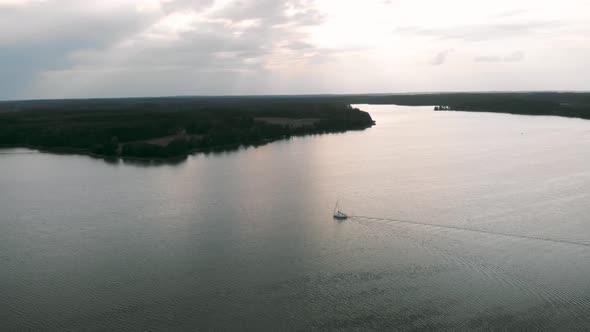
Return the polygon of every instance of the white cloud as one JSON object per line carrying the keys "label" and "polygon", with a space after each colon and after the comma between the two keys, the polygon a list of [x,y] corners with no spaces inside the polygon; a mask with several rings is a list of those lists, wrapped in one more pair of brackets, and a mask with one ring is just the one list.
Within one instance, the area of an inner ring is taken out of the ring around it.
{"label": "white cloud", "polygon": [[373,0],[360,1],[314,0],[108,0],[97,2],[70,0],[0,0],[0,30],[6,32],[0,35],[0,70],[4,79],[0,83],[0,98],[72,97],[179,94],[306,93],[370,92],[487,89],[491,90],[530,89],[590,89],[589,82],[572,78],[590,75],[590,4],[585,0],[563,0],[557,3],[549,0],[497,0],[493,2],[458,0],[437,1]]}

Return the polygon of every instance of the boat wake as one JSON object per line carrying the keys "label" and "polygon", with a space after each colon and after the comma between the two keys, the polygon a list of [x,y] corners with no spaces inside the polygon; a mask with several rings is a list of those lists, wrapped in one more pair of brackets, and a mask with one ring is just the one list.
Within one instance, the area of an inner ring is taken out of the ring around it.
{"label": "boat wake", "polygon": [[488,234],[507,237],[531,240],[535,240],[556,243],[590,247],[590,241],[584,242],[560,238],[556,238],[540,235],[519,234],[475,228],[461,226],[438,224],[410,220],[387,218],[357,215],[349,215],[348,219],[361,219],[379,221],[383,221],[393,223],[401,223],[446,229],[458,230],[481,233],[482,234]]}

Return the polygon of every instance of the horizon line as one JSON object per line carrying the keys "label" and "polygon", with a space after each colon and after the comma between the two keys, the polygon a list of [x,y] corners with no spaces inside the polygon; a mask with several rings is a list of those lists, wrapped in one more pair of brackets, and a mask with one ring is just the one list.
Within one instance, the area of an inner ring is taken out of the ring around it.
{"label": "horizon line", "polygon": [[333,96],[360,96],[413,95],[442,94],[457,94],[498,93],[512,93],[516,94],[521,93],[590,93],[590,90],[483,90],[467,91],[454,90],[450,91],[433,91],[427,92],[423,91],[405,92],[378,92],[356,93],[314,93],[292,94],[238,94],[216,95],[170,95],[148,96],[104,97],[82,97],[60,98],[41,98],[19,99],[1,99],[0,103],[21,102],[65,101],[102,100],[135,99],[152,99],[175,98],[261,98],[284,97],[310,97]]}

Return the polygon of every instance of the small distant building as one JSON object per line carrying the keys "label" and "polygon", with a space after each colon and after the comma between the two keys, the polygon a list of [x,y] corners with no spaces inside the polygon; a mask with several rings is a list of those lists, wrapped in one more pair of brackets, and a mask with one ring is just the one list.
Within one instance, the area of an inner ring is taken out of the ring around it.
{"label": "small distant building", "polygon": [[450,106],[446,106],[438,105],[440,106],[435,106],[434,109],[436,111],[438,111],[451,110],[451,107]]}

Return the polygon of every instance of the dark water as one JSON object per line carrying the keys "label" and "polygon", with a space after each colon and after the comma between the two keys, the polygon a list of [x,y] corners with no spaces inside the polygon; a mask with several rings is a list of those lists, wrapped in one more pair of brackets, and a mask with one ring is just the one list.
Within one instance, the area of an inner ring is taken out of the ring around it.
{"label": "dark water", "polygon": [[[510,329],[582,330],[590,328],[590,121],[563,118],[431,111],[427,108],[384,106],[360,106],[371,113],[378,125],[366,131],[300,138],[231,153],[193,156],[183,164],[155,166],[107,162],[83,156],[44,154],[19,149],[0,151],[0,322],[3,330],[317,330]],[[336,198],[345,212],[359,216],[343,222],[332,221],[331,214]]]}

